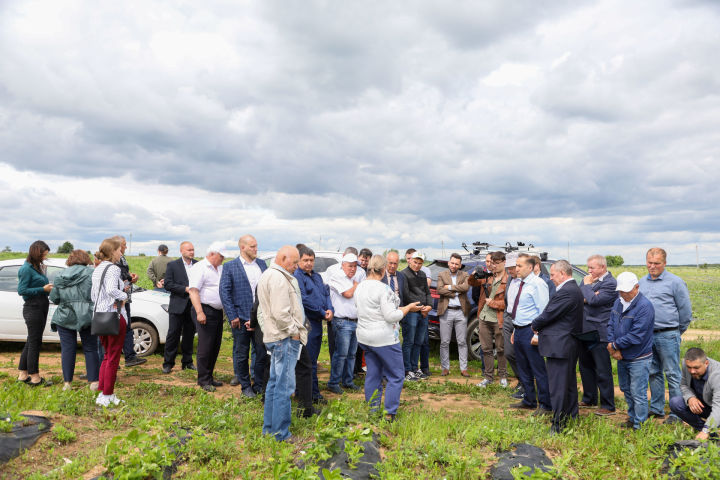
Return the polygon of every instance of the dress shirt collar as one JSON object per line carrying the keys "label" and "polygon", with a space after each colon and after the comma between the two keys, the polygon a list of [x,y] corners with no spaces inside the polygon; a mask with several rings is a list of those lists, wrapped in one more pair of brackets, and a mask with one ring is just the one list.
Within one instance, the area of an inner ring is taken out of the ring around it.
{"label": "dress shirt collar", "polygon": [[559,291],[564,285],[570,281],[574,281],[575,280],[571,277],[567,279],[560,284],[556,286],[556,291]]}
{"label": "dress shirt collar", "polygon": [[609,273],[609,271],[606,271],[604,274],[597,278],[599,279],[595,280],[598,282],[602,282],[607,276]]}
{"label": "dress shirt collar", "polygon": [[252,261],[248,261],[241,255],[239,255],[239,257],[243,265],[257,265],[257,259],[253,259]]}
{"label": "dress shirt collar", "polygon": [[663,280],[666,272],[666,269],[664,269],[662,273],[655,279],[654,280],[648,272],[648,274],[646,278],[650,281],[658,281]]}
{"label": "dress shirt collar", "polygon": [[618,297],[620,301],[623,306],[623,310],[622,311],[624,312],[631,306],[634,301],[638,298],[639,294],[635,296],[631,301],[627,302],[620,296]]}

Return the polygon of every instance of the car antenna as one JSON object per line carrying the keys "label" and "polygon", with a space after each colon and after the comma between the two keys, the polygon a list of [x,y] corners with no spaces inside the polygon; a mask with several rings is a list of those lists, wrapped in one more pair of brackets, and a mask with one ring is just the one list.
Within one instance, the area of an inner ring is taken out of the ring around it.
{"label": "car antenna", "polygon": [[467,247],[467,245],[464,241],[461,245],[463,249],[464,248],[468,253],[470,252]]}

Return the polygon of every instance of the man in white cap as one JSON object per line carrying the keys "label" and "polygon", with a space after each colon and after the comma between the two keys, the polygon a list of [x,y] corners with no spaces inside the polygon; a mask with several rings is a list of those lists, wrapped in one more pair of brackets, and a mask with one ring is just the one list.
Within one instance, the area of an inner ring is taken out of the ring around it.
{"label": "man in white cap", "polygon": [[332,305],[335,311],[332,323],[335,346],[331,361],[331,371],[327,386],[328,390],[334,393],[342,394],[341,386],[354,390],[361,388],[353,383],[353,374],[357,344],[357,340],[355,332],[357,327],[357,309],[354,298],[354,293],[359,282],[355,278],[358,259],[355,253],[347,253],[342,257],[340,272],[334,272],[329,276],[328,283]]}
{"label": "man in white cap", "polygon": [[432,308],[433,302],[429,288],[426,274],[422,270],[425,256],[420,252],[414,251],[407,268],[399,273],[404,276],[403,291],[403,306],[419,301],[421,308],[420,312],[409,312],[401,321],[403,340],[402,347],[404,364],[407,381],[414,381],[428,377],[419,369],[415,370],[418,366],[418,362],[420,358],[420,351],[423,346],[428,326],[427,315]]}
{"label": "man in white cap", "polygon": [[608,328],[608,343],[607,348],[612,357],[616,359],[619,385],[624,394],[628,408],[628,421],[623,426],[627,428],[639,429],[642,423],[647,420],[649,412],[647,393],[651,363],[653,358],[653,329],[655,312],[652,304],[639,290],[638,280],[635,274],[630,272],[624,272],[617,276],[617,289],[619,296],[612,307]]}
{"label": "man in white cap", "polygon": [[[506,256],[505,267],[508,275],[505,293],[505,309],[503,317],[503,330],[504,350],[505,358],[516,376],[518,372],[514,347],[511,338],[514,331],[513,316],[511,311],[522,280],[518,278],[516,265],[518,252],[509,252]],[[522,399],[523,391],[522,384],[518,382],[516,391],[513,395],[513,398]],[[507,387],[507,380],[503,383],[501,379],[501,386]]]}
{"label": "man in white cap", "polygon": [[198,383],[205,391],[212,392],[223,383],[214,379],[213,373],[219,352],[222,339],[223,317],[223,307],[220,296],[219,287],[224,257],[223,242],[213,242],[208,248],[204,259],[196,263],[189,271],[188,275],[189,285],[189,297],[193,308],[192,313],[198,335],[197,361]]}

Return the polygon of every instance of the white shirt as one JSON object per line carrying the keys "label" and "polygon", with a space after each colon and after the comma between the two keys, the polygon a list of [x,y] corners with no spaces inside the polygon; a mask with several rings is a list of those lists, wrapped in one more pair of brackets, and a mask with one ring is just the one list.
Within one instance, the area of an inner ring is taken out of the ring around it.
{"label": "white shirt", "polygon": [[570,281],[574,281],[575,280],[571,277],[564,281],[560,284],[556,286],[556,292],[560,290],[564,285]]}
{"label": "white shirt", "polygon": [[[336,317],[357,319],[357,309],[354,298],[345,298],[342,293],[352,288],[354,279],[357,278],[357,273],[353,278],[349,278],[340,268],[339,273],[335,271],[329,276],[328,283],[330,290],[330,296],[334,309],[334,316]],[[362,271],[362,269],[357,270]]]}
{"label": "white shirt", "polygon": [[250,284],[254,302],[255,298],[256,287],[259,281],[262,272],[255,258],[252,262],[247,262],[241,255],[239,258],[247,276],[248,280]]}
{"label": "white shirt", "polygon": [[356,333],[358,342],[369,346],[380,347],[399,343],[399,323],[403,317],[402,310],[399,310],[399,298],[388,285],[376,280],[368,280],[358,285],[354,297],[357,306],[358,322]]}
{"label": "white shirt", "polygon": [[[458,296],[459,295],[456,291],[454,297],[450,298],[448,304],[448,306],[458,307],[461,306]],[[457,273],[455,274],[451,274],[451,279],[452,285],[457,285]]]}
{"label": "white shirt", "polygon": [[509,284],[507,287],[507,301],[506,310],[512,313],[512,308],[522,279],[509,277]]}
{"label": "white shirt", "polygon": [[189,273],[194,264],[193,264],[191,259],[189,263],[187,262],[186,262],[184,258],[182,258],[182,262],[184,267],[185,267],[186,273],[188,276],[189,279]]}
{"label": "white shirt", "polygon": [[216,269],[207,259],[203,259],[195,264],[189,271],[188,275],[190,288],[196,288],[199,292],[200,299],[201,303],[206,304],[216,309],[220,310],[223,308],[219,292],[219,285],[223,267],[221,265]]}

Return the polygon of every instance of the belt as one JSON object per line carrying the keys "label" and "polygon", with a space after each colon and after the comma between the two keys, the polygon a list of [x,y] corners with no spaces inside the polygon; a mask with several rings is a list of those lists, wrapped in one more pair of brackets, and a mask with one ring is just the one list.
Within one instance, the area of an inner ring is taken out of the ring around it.
{"label": "belt", "polygon": [[518,326],[513,327],[517,330],[531,327],[531,324],[527,324],[529,325],[519,326]]}
{"label": "belt", "polygon": [[349,320],[347,321],[357,322],[358,319],[357,318],[339,317],[335,317],[336,319]]}
{"label": "belt", "polygon": [[204,303],[200,304],[204,307],[206,307],[218,312],[222,312],[223,311],[222,309],[218,309],[208,304]]}
{"label": "belt", "polygon": [[462,308],[461,306],[448,306],[447,309],[452,310],[458,310]]}
{"label": "belt", "polygon": [[658,333],[663,332],[677,330],[680,328],[678,327],[665,327],[667,328],[654,329],[653,333]]}

